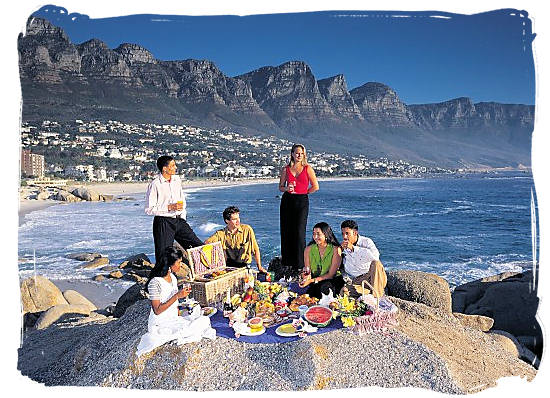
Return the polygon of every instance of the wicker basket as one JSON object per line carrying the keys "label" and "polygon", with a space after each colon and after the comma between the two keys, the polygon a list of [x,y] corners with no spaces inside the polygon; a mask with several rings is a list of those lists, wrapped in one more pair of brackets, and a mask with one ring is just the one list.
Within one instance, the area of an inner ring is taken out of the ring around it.
{"label": "wicker basket", "polygon": [[[190,282],[192,287],[192,296],[199,302],[201,306],[208,306],[220,303],[224,300],[228,290],[232,296],[234,293],[242,293],[244,289],[244,281],[248,273],[248,268],[234,268],[226,267],[225,259],[220,241],[209,244],[189,249],[187,251],[191,272]],[[228,272],[214,279],[205,278],[210,272],[224,270]],[[206,256],[203,252],[208,252]]]}
{"label": "wicker basket", "polygon": [[[379,305],[380,301],[380,297],[374,296],[376,299],[376,305],[372,314],[354,317],[355,325],[350,328],[350,330],[359,335],[374,332],[383,332],[398,325],[397,316],[397,310],[393,311],[388,311],[380,309]],[[365,282],[374,292],[374,289],[365,279],[362,283],[363,292],[365,291],[364,286]]]}

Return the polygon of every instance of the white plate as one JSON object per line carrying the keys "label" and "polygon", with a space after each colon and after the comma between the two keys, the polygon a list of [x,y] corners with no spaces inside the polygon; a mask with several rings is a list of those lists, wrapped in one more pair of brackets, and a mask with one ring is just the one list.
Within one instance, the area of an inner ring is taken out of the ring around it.
{"label": "white plate", "polygon": [[[213,307],[205,307],[201,309],[201,314],[210,318],[211,317],[215,314],[217,313],[217,308]],[[213,311],[208,315],[206,315],[202,312],[207,308],[213,308]]]}
{"label": "white plate", "polygon": [[262,329],[256,332],[251,332],[249,327],[247,327],[247,331],[242,333],[241,334],[241,335],[248,336],[257,336],[262,334],[265,333],[266,329],[265,327],[262,327]]}
{"label": "white plate", "polygon": [[287,324],[282,324],[284,325],[280,325],[275,331],[276,334],[282,337],[291,337],[298,336],[299,334],[299,332],[287,333],[280,331],[280,328]]}

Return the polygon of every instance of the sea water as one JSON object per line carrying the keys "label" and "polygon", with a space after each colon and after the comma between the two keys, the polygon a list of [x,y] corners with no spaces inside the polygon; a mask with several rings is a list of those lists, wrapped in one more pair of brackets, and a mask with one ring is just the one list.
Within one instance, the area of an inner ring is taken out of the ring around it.
{"label": "sea water", "polygon": [[[532,175],[527,173],[500,173],[461,175],[419,179],[394,178],[320,181],[320,190],[310,196],[310,208],[306,236],[310,241],[313,224],[324,220],[332,227],[337,237],[341,240],[340,223],[347,218],[358,221],[360,234],[372,238],[381,253],[381,260],[387,269],[409,269],[435,273],[447,279],[452,286],[505,271],[520,271],[532,268],[533,262],[531,211],[531,193],[534,189]],[[51,279],[88,279],[102,272],[95,270],[83,270],[79,261],[67,259],[66,254],[81,252],[97,252],[109,257],[111,263],[117,265],[130,255],[145,252],[154,262],[154,246],[152,236],[152,218],[144,213],[144,194],[137,194],[129,200],[110,202],[83,202],[56,205],[28,214],[19,229],[19,268],[22,279],[36,272]],[[239,206],[241,221],[254,227],[264,267],[280,252],[279,217],[280,194],[275,183],[194,189],[186,190],[188,222],[202,240],[224,226],[222,212],[226,206]]]}

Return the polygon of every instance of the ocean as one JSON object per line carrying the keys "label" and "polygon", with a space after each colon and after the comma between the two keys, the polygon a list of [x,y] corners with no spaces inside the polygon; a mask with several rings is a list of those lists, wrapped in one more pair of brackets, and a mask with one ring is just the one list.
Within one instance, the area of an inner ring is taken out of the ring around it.
{"label": "ocean", "polygon": [[[381,260],[388,270],[405,269],[435,273],[446,279],[452,287],[483,277],[507,271],[520,271],[532,268],[533,258],[531,202],[535,187],[530,173],[501,172],[426,178],[394,178],[320,181],[320,190],[310,196],[310,208],[306,237],[310,240],[313,224],[324,220],[332,227],[337,237],[341,238],[339,225],[345,218],[358,221],[360,234],[372,238],[381,253]],[[28,214],[20,227],[18,248],[20,277],[24,278],[36,273],[52,279],[90,279],[100,271],[79,269],[81,263],[64,257],[70,253],[90,251],[106,255],[115,266],[131,255],[144,252],[154,261],[154,248],[152,236],[152,218],[144,213],[144,193],[119,202],[82,202],[56,205]],[[221,213],[226,206],[233,205],[240,207],[241,222],[251,225],[255,231],[264,265],[280,253],[279,226],[280,193],[275,183],[264,184],[186,189],[188,221],[199,237],[205,239],[224,225]]]}

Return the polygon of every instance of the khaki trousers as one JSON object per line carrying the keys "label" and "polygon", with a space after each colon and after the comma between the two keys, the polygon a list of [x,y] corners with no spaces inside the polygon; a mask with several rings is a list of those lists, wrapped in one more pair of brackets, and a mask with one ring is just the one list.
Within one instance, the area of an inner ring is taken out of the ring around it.
{"label": "khaki trousers", "polygon": [[370,289],[366,283],[364,291],[363,293],[362,285],[362,281],[365,280],[375,289],[372,293],[375,297],[382,297],[384,294],[384,289],[387,283],[387,277],[382,263],[377,260],[371,261],[371,264],[368,273],[355,277],[352,281],[352,285],[347,287],[351,297],[357,297],[363,294],[367,294],[371,293]]}

